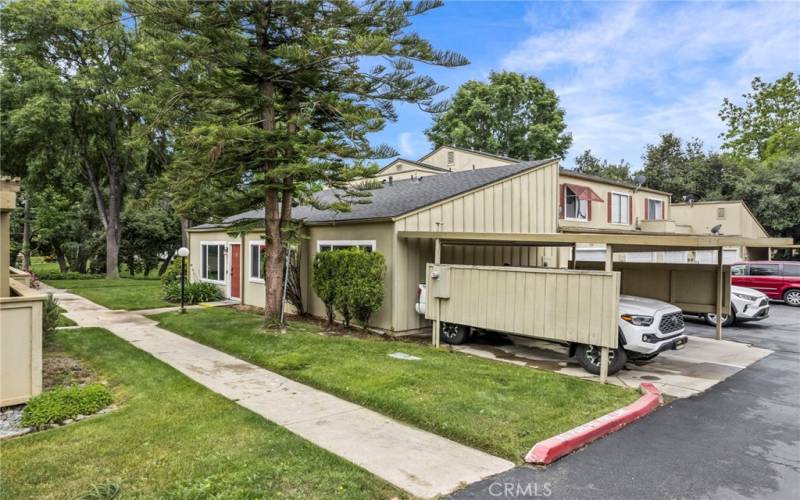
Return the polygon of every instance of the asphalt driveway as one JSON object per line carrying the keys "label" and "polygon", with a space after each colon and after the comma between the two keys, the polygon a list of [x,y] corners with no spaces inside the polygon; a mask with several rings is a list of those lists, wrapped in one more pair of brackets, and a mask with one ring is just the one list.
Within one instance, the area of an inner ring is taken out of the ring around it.
{"label": "asphalt driveway", "polygon": [[[478,498],[651,499],[796,499],[800,490],[800,309],[773,303],[770,318],[759,323],[747,323],[723,330],[725,339],[748,343],[774,352],[696,396],[676,400],[643,419],[545,468],[522,466],[472,485],[451,496],[459,499]],[[698,322],[688,321],[686,330],[698,337],[713,337],[713,328]]]}

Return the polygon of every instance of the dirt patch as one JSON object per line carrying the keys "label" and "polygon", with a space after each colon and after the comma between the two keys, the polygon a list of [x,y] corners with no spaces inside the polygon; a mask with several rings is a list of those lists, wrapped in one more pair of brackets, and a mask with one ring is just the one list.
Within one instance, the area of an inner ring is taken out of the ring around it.
{"label": "dirt patch", "polygon": [[97,374],[78,360],[63,352],[46,352],[42,359],[43,367],[43,385],[45,390],[61,386],[82,385],[93,382],[97,379]]}

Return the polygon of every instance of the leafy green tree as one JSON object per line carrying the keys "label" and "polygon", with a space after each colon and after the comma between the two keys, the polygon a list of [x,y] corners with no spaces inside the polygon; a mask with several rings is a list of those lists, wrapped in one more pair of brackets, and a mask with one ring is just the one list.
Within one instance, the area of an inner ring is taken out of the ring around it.
{"label": "leafy green tree", "polygon": [[123,226],[121,252],[122,260],[127,263],[131,276],[140,266],[146,276],[156,267],[164,255],[163,261],[159,270],[159,277],[165,272],[174,254],[181,245],[180,221],[166,200],[151,200],[145,198],[129,201],[122,215]]}
{"label": "leafy green tree", "polygon": [[623,182],[632,182],[631,165],[623,159],[617,164],[610,164],[607,160],[602,160],[592,154],[591,150],[587,149],[575,158],[575,171],[584,174],[599,176],[608,179],[617,180]]}
{"label": "leafy green tree", "polygon": [[673,133],[662,134],[658,144],[647,145],[643,160],[643,168],[641,172],[645,177],[647,187],[672,193],[672,200],[676,202],[684,201],[685,196],[691,195],[698,199],[728,199],[732,196],[741,173],[741,167],[734,162],[714,152],[706,151],[702,140],[696,139],[685,142]]}
{"label": "leafy green tree", "polygon": [[394,155],[394,151],[384,147],[372,148],[366,137],[397,117],[393,103],[397,101],[416,103],[426,109],[437,110],[432,98],[444,89],[428,77],[415,74],[415,62],[452,67],[468,63],[461,55],[436,49],[409,28],[410,19],[442,4],[438,1],[425,2],[343,1],[274,2],[269,0],[205,1],[168,0],[160,2],[133,0],[127,3],[147,37],[142,40],[143,70],[159,76],[152,102],[140,104],[152,115],[174,122],[166,127],[176,135],[176,159],[166,175],[180,202],[176,207],[182,215],[200,207],[213,216],[227,215],[233,210],[263,208],[267,247],[265,269],[265,317],[271,321],[280,315],[286,230],[292,225],[292,204],[308,201],[316,186],[325,185],[341,189],[342,199],[332,207],[345,210],[355,193],[348,189],[350,180],[365,173],[364,160]]}
{"label": "leafy green tree", "polygon": [[745,174],[736,188],[734,197],[745,201],[758,219],[770,234],[793,238],[796,241],[800,240],[800,155],[785,155],[761,162],[752,161],[747,164]]}
{"label": "leafy green tree", "polygon": [[744,104],[738,105],[725,97],[719,116],[729,129],[721,135],[724,139],[723,148],[737,158],[753,158],[763,160],[775,154],[780,154],[789,152],[800,153],[800,76],[791,72],[771,83],[766,82],[757,77],[751,82],[752,92],[743,94]]}
{"label": "leafy green tree", "polygon": [[31,0],[23,2],[9,2],[2,7],[3,31],[0,53],[3,66],[4,113],[2,117],[4,133],[3,161],[14,172],[23,173],[33,164],[67,156],[76,160],[75,165],[93,194],[98,215],[106,234],[105,255],[107,276],[118,276],[118,256],[121,233],[120,218],[125,192],[125,180],[134,168],[136,154],[131,146],[131,131],[141,119],[125,104],[134,90],[129,87],[127,65],[133,51],[134,32],[122,23],[123,4],[113,0],[79,0],[68,2],[49,0]]}
{"label": "leafy green tree", "polygon": [[538,78],[513,72],[491,72],[488,83],[471,80],[459,87],[446,110],[435,117],[433,125],[426,132],[428,139],[437,146],[452,145],[527,160],[544,159],[554,157],[564,158],[572,142],[571,134],[566,132],[565,111],[559,104],[559,97]]}

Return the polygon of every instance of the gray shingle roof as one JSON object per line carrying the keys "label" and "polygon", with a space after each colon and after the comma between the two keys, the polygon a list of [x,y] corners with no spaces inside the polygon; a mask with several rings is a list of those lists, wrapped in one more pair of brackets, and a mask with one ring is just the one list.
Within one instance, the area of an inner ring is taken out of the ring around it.
{"label": "gray shingle roof", "polygon": [[[390,186],[386,182],[381,188],[372,190],[369,203],[352,205],[350,212],[321,211],[309,206],[301,206],[293,209],[292,218],[311,223],[321,223],[339,221],[361,221],[396,217],[523,172],[540,167],[555,160],[548,159],[459,172],[453,172],[424,177],[419,181],[408,180],[396,181]],[[263,219],[263,209],[257,209],[226,217],[221,225],[205,224],[193,227],[193,229],[205,229],[227,225],[244,220]],[[331,190],[326,190],[314,195],[322,202],[335,202],[335,193]]]}

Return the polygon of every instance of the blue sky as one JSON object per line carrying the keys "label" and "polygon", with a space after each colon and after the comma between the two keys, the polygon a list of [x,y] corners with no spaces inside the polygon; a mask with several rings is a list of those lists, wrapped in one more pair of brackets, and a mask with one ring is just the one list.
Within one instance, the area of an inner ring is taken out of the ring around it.
{"label": "blue sky", "polygon": [[[789,72],[800,72],[800,2],[451,2],[414,20],[412,28],[439,48],[454,50],[470,58],[471,65],[453,69],[419,66],[420,70],[450,88],[442,95],[449,96],[461,84],[471,79],[486,80],[491,70],[512,70],[537,76],[557,92],[566,111],[567,128],[575,138],[564,165],[571,168],[575,156],[586,149],[613,162],[623,158],[638,168],[645,145],[656,142],[661,132],[674,132],[683,138],[700,137],[710,149],[718,147],[723,126],[717,115],[724,96],[739,101],[755,75],[771,81]],[[372,137],[374,143],[386,143],[413,160],[431,149],[423,132],[431,124],[431,116],[411,105],[400,105],[399,120]]]}

